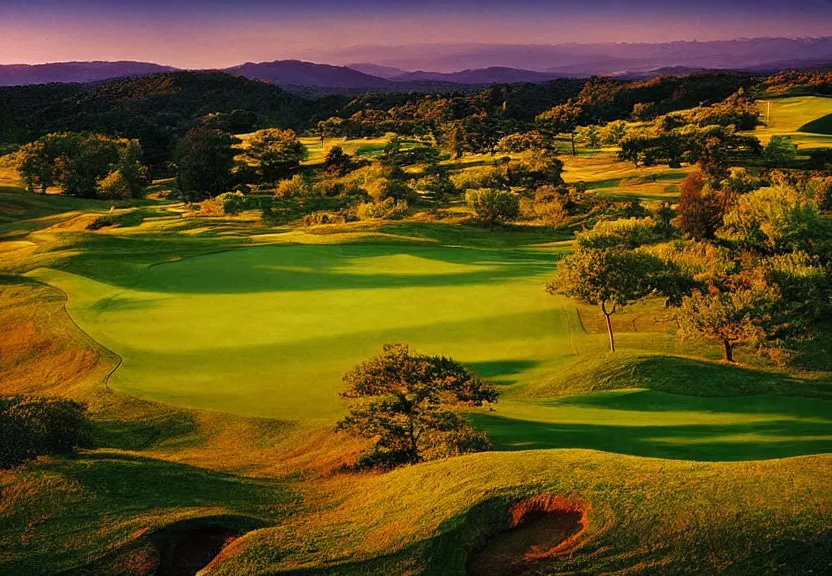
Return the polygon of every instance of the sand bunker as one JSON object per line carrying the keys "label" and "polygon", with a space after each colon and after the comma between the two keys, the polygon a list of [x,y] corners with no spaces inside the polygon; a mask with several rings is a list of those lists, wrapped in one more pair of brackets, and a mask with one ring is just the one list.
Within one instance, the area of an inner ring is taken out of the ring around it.
{"label": "sand bunker", "polygon": [[467,564],[467,575],[472,576],[520,576],[527,573],[536,566],[568,550],[586,526],[586,507],[581,503],[561,497],[547,494],[533,497],[510,508],[510,523],[506,530],[491,537],[484,547],[470,553]]}

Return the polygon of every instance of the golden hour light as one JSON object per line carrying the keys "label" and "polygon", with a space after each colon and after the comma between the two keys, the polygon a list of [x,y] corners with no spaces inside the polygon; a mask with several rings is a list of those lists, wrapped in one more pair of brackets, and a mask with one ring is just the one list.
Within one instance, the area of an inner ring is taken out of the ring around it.
{"label": "golden hour light", "polygon": [[832,45],[829,1],[519,1],[151,0],[147,2],[10,0],[0,10],[0,575],[267,576],[821,575],[832,572]]}

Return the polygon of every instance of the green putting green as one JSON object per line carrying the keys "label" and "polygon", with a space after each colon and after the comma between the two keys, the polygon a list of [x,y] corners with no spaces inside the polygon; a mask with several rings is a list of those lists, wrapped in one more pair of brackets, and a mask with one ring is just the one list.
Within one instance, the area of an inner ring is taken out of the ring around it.
{"label": "green putting green", "polygon": [[69,314],[95,339],[121,356],[124,362],[109,381],[112,387],[130,394],[174,404],[285,419],[334,417],[345,410],[338,396],[342,375],[354,364],[378,352],[385,341],[404,341],[425,352],[451,355],[501,382],[530,378],[555,367],[573,353],[569,338],[581,338],[574,311],[564,300],[547,295],[541,286],[553,269],[553,254],[539,251],[499,251],[420,246],[355,244],[328,246],[274,246],[237,250],[154,266],[126,282],[111,284],[55,270],[38,270],[35,276],[63,289],[69,296]]}

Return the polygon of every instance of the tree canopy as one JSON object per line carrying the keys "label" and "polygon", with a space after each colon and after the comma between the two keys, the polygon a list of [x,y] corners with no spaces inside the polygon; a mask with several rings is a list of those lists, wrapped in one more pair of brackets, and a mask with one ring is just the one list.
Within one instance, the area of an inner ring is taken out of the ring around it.
{"label": "tree canopy", "polygon": [[228,190],[230,186],[232,169],[237,151],[232,147],[236,140],[229,134],[220,130],[198,127],[189,131],[182,140],[177,148],[175,158],[177,165],[177,184],[184,198],[191,199],[206,196],[216,196]]}
{"label": "tree canopy", "polygon": [[363,465],[388,467],[406,463],[414,463],[468,452],[485,450],[490,446],[487,436],[474,430],[460,412],[461,408],[496,402],[498,395],[496,388],[480,379],[451,358],[418,354],[407,345],[396,343],[384,344],[381,354],[357,365],[344,376],[345,389],[341,396],[354,402],[348,415],[338,423],[337,429],[372,440],[372,447],[362,460]]}

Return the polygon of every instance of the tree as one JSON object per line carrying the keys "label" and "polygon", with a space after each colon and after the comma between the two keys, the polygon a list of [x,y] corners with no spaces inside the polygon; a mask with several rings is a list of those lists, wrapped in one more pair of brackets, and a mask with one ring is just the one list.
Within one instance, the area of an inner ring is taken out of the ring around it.
{"label": "tree", "polygon": [[692,164],[696,163],[703,172],[713,181],[717,181],[728,176],[728,168],[731,164],[735,164],[759,155],[761,151],[760,141],[754,136],[748,136],[736,133],[733,126],[710,125],[700,128],[693,125],[689,125],[674,131],[679,133],[686,141],[686,149],[685,160]]}
{"label": "tree", "polygon": [[574,252],[559,261],[556,275],[544,288],[551,294],[561,294],[590,305],[599,306],[605,320],[609,338],[610,350],[615,352],[615,341],[610,316],[620,309],[652,293],[658,286],[658,279],[664,268],[664,264],[657,258],[649,254],[617,247],[611,248],[588,248],[579,246]]}
{"label": "tree", "polygon": [[[17,154],[18,169],[28,188],[32,192],[37,186],[43,194],[52,186],[62,186],[65,194],[87,198],[111,198],[116,177],[111,175],[117,174],[120,182],[119,197],[137,197],[141,195],[142,186],[147,180],[147,169],[140,163],[142,151],[137,141],[111,137],[90,132],[78,133],[67,132],[49,134],[34,142],[23,147]],[[107,191],[101,188],[102,181],[109,185]]]}
{"label": "tree", "polygon": [[576,156],[575,139],[575,133],[582,111],[581,107],[573,102],[570,102],[553,107],[549,110],[538,115],[535,120],[538,130],[547,137],[553,138],[559,134],[565,133],[569,133],[571,138],[572,154]]}
{"label": "tree", "polygon": [[324,166],[327,172],[335,175],[342,176],[349,172],[353,166],[353,159],[349,154],[345,153],[342,147],[338,146],[333,146],[327,153],[324,162]]}
{"label": "tree", "polygon": [[602,129],[602,143],[609,145],[618,145],[627,134],[628,129],[627,125],[624,121],[618,120],[609,123]]}
{"label": "tree", "polygon": [[129,179],[122,170],[117,169],[113,171],[104,178],[98,181],[99,197],[105,199],[127,199],[134,196],[133,185]]}
{"label": "tree", "polygon": [[545,138],[540,132],[536,130],[525,132],[516,132],[507,135],[500,140],[497,145],[498,150],[505,153],[518,153],[530,150],[548,149],[552,143]]}
{"label": "tree", "polygon": [[519,213],[519,199],[511,192],[489,188],[470,190],[466,193],[466,201],[477,217],[488,224],[489,229],[493,229],[495,223],[512,219],[517,217]]}
{"label": "tree", "polygon": [[704,174],[700,171],[694,171],[687,175],[681,185],[678,209],[678,216],[675,222],[684,233],[697,240],[706,239],[713,239],[722,217],[722,205],[716,195],[709,187]]}
{"label": "tree", "polygon": [[374,440],[371,450],[362,459],[364,464],[387,467],[488,449],[489,443],[486,434],[476,432],[459,412],[460,408],[481,405],[486,402],[496,402],[498,395],[496,388],[477,377],[451,358],[418,354],[407,345],[396,343],[384,344],[381,354],[357,365],[344,376],[346,388],[342,394],[344,398],[357,401],[351,407],[348,415],[337,424],[337,429]]}
{"label": "tree", "polygon": [[281,179],[289,177],[299,167],[300,163],[306,156],[306,149],[293,130],[265,129],[254,133],[250,139],[247,154],[257,165],[264,180],[270,183],[274,183]]}
{"label": "tree", "polygon": [[830,237],[829,224],[821,215],[817,204],[808,194],[804,194],[791,187],[783,185],[759,189],[739,197],[738,201],[723,218],[723,226],[717,233],[718,237],[736,244],[740,247],[771,253],[780,253],[796,250],[805,250],[810,253],[819,253],[824,251]]}
{"label": "tree", "polygon": [[769,288],[756,289],[740,287],[731,290],[712,293],[704,293],[697,291],[692,295],[684,298],[677,315],[681,334],[685,336],[693,336],[716,341],[723,345],[724,359],[729,362],[734,362],[733,351],[738,344],[760,340],[763,335],[762,324],[767,317],[767,311],[776,299],[774,291]]}
{"label": "tree", "polygon": [[231,181],[231,171],[234,165],[235,150],[233,146],[235,139],[228,133],[212,129],[198,127],[189,131],[179,143],[175,156],[177,167],[177,183],[180,191],[186,200],[204,195],[215,196],[227,190]]}
{"label": "tree", "polygon": [[39,140],[25,145],[16,153],[17,168],[29,192],[34,192],[37,187],[45,195],[49,187],[55,185],[55,159],[58,155],[49,151],[49,143],[55,135],[48,135]]}
{"label": "tree", "polygon": [[793,143],[790,136],[773,135],[770,140],[763,150],[763,157],[766,162],[771,165],[780,165],[787,164],[795,160],[797,152],[797,145]]}
{"label": "tree", "polygon": [[588,148],[595,149],[599,148],[601,141],[601,134],[597,126],[591,125],[581,129],[581,137],[586,141]]}
{"label": "tree", "polygon": [[466,138],[465,129],[461,121],[455,121],[448,124],[450,125],[445,129],[445,138],[448,147],[453,155],[454,159],[458,159],[461,158],[466,148],[465,142]]}

